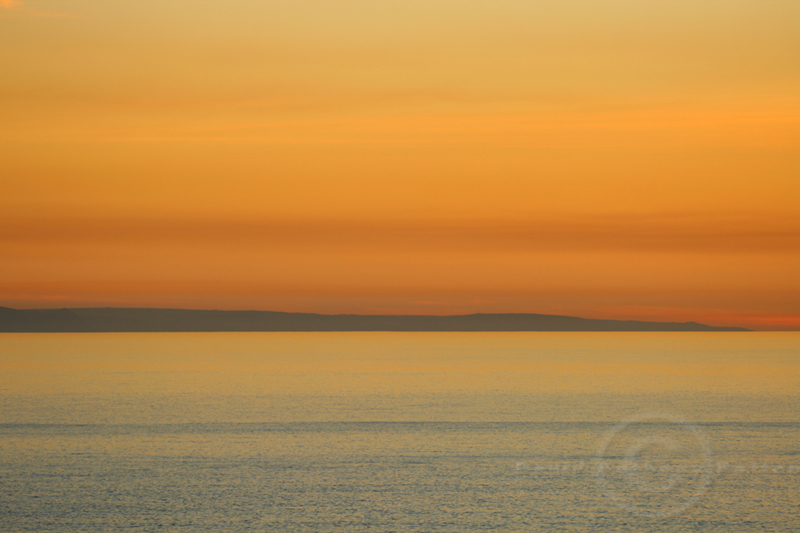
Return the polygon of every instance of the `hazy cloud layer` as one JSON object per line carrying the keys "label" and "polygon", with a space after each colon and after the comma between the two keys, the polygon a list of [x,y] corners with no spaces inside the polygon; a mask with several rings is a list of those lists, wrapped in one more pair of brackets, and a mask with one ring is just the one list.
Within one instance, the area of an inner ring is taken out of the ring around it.
{"label": "hazy cloud layer", "polygon": [[800,224],[792,219],[733,216],[683,215],[619,215],[523,220],[441,220],[437,221],[385,220],[275,220],[120,218],[34,218],[0,219],[0,242],[11,243],[63,244],[80,243],[96,246],[166,244],[195,247],[242,247],[325,250],[331,248],[345,250],[460,250],[529,251],[554,250],[619,250],[665,252],[685,252],[689,251],[742,253],[761,252],[795,252],[800,249]]}

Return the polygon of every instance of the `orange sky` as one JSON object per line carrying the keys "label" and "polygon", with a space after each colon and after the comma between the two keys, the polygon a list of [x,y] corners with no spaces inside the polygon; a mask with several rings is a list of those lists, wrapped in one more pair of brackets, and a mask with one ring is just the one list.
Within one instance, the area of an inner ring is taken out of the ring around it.
{"label": "orange sky", "polygon": [[472,1],[144,0],[117,3],[85,0],[0,1],[0,305],[15,307],[146,306],[374,313],[540,312],[611,318],[693,321],[768,329],[800,329],[800,31],[800,4],[795,0],[635,0]]}

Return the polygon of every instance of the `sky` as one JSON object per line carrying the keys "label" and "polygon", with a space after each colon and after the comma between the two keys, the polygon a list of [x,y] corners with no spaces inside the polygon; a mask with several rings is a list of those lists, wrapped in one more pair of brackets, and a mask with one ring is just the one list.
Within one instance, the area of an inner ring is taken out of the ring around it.
{"label": "sky", "polygon": [[789,0],[548,0],[537,1],[331,0],[0,0],[0,306],[21,308],[114,306],[276,310],[330,313],[456,314],[478,312],[530,312],[604,318],[701,322],[764,329],[800,329],[800,34],[800,2]]}

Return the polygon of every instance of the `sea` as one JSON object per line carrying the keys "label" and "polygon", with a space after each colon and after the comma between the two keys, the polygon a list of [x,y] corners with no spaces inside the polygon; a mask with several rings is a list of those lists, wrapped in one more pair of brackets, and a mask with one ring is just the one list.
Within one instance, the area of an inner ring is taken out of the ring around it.
{"label": "sea", "polygon": [[134,333],[0,334],[0,532],[174,531],[179,532],[687,532],[800,532],[800,332],[587,333],[534,332],[472,333],[327,332],[323,333]]}

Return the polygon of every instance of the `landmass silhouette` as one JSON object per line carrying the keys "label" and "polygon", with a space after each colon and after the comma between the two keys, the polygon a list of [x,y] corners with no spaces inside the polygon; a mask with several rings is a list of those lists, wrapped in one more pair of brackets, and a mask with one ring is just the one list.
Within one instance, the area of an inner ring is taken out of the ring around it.
{"label": "landmass silhouette", "polygon": [[130,308],[15,309],[0,307],[0,332],[243,332],[403,331],[412,332],[563,331],[750,331],[740,327],[716,327],[693,322],[658,322],[588,319],[568,316],[518,313],[450,315],[446,316],[424,315],[376,315],[292,313],[269,311],[242,311]]}

